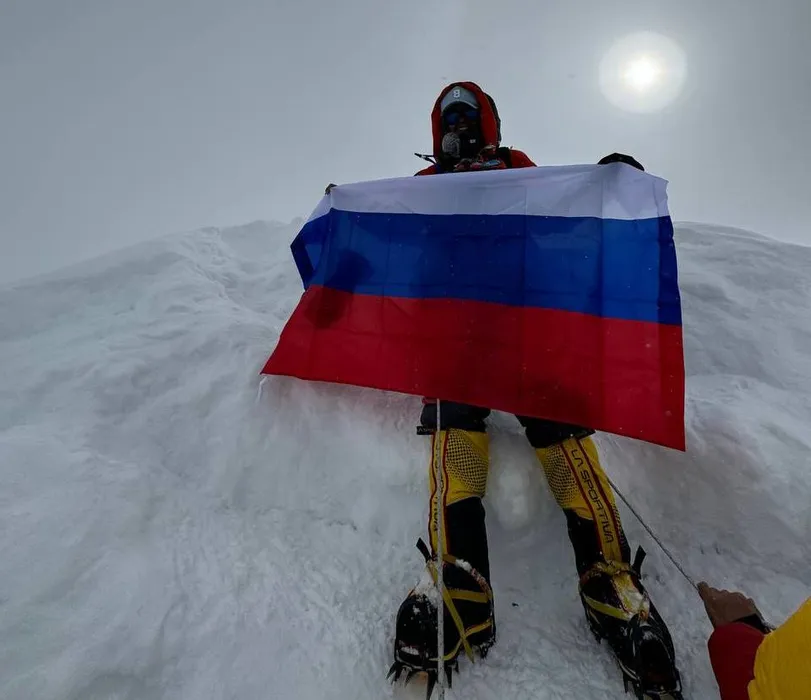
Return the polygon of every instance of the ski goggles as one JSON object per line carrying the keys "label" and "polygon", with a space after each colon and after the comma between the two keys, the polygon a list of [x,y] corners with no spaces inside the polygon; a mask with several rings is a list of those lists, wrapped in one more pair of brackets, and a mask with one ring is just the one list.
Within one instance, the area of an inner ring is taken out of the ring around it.
{"label": "ski goggles", "polygon": [[479,118],[479,110],[470,108],[465,110],[448,110],[443,116],[445,123],[449,126],[455,126],[463,118],[468,122],[476,122]]}

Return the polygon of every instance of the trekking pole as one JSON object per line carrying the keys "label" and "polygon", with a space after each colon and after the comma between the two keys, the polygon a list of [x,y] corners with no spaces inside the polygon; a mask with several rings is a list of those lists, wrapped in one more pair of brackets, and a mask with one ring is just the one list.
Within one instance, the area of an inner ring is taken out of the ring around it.
{"label": "trekking pole", "polygon": [[436,514],[436,531],[437,583],[439,594],[439,602],[437,608],[437,674],[438,700],[444,700],[445,694],[444,661],[444,557],[444,513],[442,508],[444,485],[442,465],[441,412],[441,401],[436,399],[436,431],[434,437],[434,477],[436,486],[434,507]]}

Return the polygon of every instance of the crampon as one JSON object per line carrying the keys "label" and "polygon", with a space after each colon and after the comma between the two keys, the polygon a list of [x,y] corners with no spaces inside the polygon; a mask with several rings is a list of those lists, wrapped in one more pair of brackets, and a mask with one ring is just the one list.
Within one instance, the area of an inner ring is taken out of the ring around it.
{"label": "crampon", "polygon": [[[479,573],[465,562],[446,554],[443,565],[444,595],[444,648],[443,665],[447,686],[451,688],[453,672],[458,670],[458,657],[463,651],[472,662],[475,657],[484,658],[495,640],[495,625],[493,613],[493,597],[489,584]],[[398,610],[394,647],[394,660],[387,677],[396,683],[403,677],[406,684],[419,676],[426,681],[426,699],[430,698],[439,677],[439,661],[437,653],[437,609],[440,599],[437,581],[436,557],[432,557],[425,543],[420,539],[418,547],[425,557],[430,579],[410,592]]]}
{"label": "crampon", "polygon": [[607,641],[621,669],[626,692],[631,689],[638,700],[683,700],[681,680],[676,664],[674,646],[667,627],[640,582],[640,567],[646,553],[640,547],[633,565],[598,565],[581,578],[580,593],[588,623],[598,641]]}

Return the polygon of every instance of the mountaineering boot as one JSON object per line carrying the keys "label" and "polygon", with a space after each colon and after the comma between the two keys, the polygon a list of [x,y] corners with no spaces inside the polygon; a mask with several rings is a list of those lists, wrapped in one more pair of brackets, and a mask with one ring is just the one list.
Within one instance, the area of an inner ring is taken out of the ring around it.
{"label": "mountaineering boot", "polygon": [[[427,573],[401,604],[397,616],[394,649],[394,662],[389,673],[395,680],[405,673],[407,682],[418,672],[428,675],[429,693],[437,679],[438,656],[437,645],[437,613],[441,598],[436,584],[441,569],[445,586],[444,609],[444,665],[449,678],[459,656],[463,651],[472,661],[475,653],[483,657],[495,640],[495,630],[484,507],[481,500],[485,493],[489,466],[488,437],[484,431],[451,428],[433,432],[429,477],[431,502],[429,527],[431,550],[420,540],[418,545],[426,561]],[[435,475],[438,469],[441,473],[442,490],[439,495],[442,503],[444,561],[440,564],[437,559],[437,523],[436,500],[438,485]]]}
{"label": "mountaineering boot", "polygon": [[579,591],[589,625],[596,638],[607,641],[623,673],[626,691],[629,683],[639,699],[649,700],[682,700],[680,673],[676,667],[674,646],[668,629],[640,581],[640,567],[645,551],[639,548],[634,565],[597,563],[580,577]]}
{"label": "mountaineering boot", "polygon": [[[472,662],[476,654],[482,659],[495,641],[495,629],[492,592],[486,579],[466,563],[447,555],[444,566],[445,597],[444,610],[444,646],[443,665],[449,687],[452,682],[452,670],[458,667],[458,657],[463,651]],[[397,615],[394,648],[394,662],[388,674],[395,682],[405,673],[406,684],[417,674],[424,674],[428,680],[427,695],[429,699],[438,674],[437,635],[437,614],[440,596],[437,586],[437,562],[421,539],[418,544],[426,559],[428,574],[402,603]]]}
{"label": "mountaineering boot", "polygon": [[579,591],[589,625],[598,639],[606,639],[623,672],[626,688],[630,683],[638,697],[653,700],[678,700],[682,697],[680,678],[675,662],[675,654],[669,631],[641,583],[639,570],[645,552],[639,549],[633,567],[630,563],[630,548],[624,533],[610,484],[601,466],[597,450],[587,430],[569,426],[564,434],[571,435],[565,439],[544,424],[533,422],[527,425],[527,435],[534,446],[554,496],[565,513],[580,580]]}

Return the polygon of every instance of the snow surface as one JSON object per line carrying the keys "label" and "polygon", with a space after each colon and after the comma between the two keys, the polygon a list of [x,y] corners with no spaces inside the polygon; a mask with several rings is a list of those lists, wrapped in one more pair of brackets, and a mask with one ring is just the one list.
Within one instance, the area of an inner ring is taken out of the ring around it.
{"label": "snow surface", "polygon": [[[396,607],[423,571],[415,540],[426,533],[428,443],[415,434],[419,398],[274,377],[260,385],[259,371],[301,293],[288,245],[298,227],[258,223],[234,229],[210,229],[151,242],[48,276],[0,289],[0,697],[8,700],[287,699],[420,697],[421,690],[392,688],[386,681]],[[677,229],[684,309],[688,375],[687,454],[608,435],[597,436],[605,464],[616,483],[694,577],[751,593],[771,621],[780,622],[808,596],[811,579],[811,250],[735,230],[690,224]],[[514,418],[497,413],[493,421],[493,463],[487,504],[500,641],[483,664],[463,664],[448,698],[624,698],[619,670],[587,630],[577,594],[573,559],[564,522]],[[622,505],[628,536],[648,549],[647,585],[673,632],[689,699],[718,698],[704,645],[710,629],[697,596]]]}

